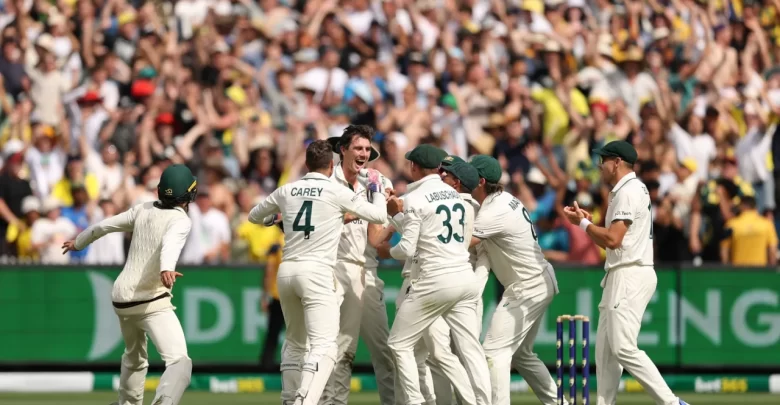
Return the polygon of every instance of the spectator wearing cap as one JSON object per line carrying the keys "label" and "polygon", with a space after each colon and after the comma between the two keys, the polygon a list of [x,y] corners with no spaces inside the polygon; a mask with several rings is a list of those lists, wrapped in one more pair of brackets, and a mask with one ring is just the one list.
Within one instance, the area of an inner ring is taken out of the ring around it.
{"label": "spectator wearing cap", "polygon": [[773,222],[760,215],[756,208],[756,201],[754,195],[742,195],[740,202],[740,213],[735,217],[728,220],[725,225],[726,235],[720,245],[722,263],[737,266],[753,266],[764,267],[777,265],[778,236]]}
{"label": "spectator wearing cap", "polygon": [[35,106],[34,113],[39,114],[41,121],[49,125],[57,126],[64,115],[62,100],[66,93],[72,89],[72,83],[59,71],[54,50],[54,41],[50,34],[41,34],[36,41],[37,58],[26,65],[26,73],[31,82],[30,96]]}
{"label": "spectator wearing cap", "polygon": [[619,98],[623,100],[632,119],[639,122],[639,114],[642,104],[652,101],[659,90],[655,80],[648,74],[642,71],[645,61],[644,51],[638,45],[632,44],[618,58],[619,69],[609,74],[601,81],[595,85],[590,96],[591,102],[595,100],[604,100],[610,103]]}
{"label": "spectator wearing cap", "polygon": [[739,178],[736,158],[731,150],[718,157],[713,163],[714,169],[720,171],[719,175],[700,186],[698,198],[693,199],[690,225],[691,243],[691,252],[705,261],[712,262],[720,261],[720,243],[726,236],[725,223],[734,216],[735,199],[741,194],[754,195],[751,185]]}
{"label": "spectator wearing cap", "polygon": [[103,106],[103,98],[97,90],[88,90],[81,96],[77,100],[78,109],[77,120],[73,120],[73,124],[71,127],[71,141],[73,145],[78,145],[82,142],[86,143],[85,147],[94,150],[99,149],[100,140],[99,136],[101,129],[106,121],[111,118]]}
{"label": "spectator wearing cap", "polygon": [[16,244],[17,252],[17,259],[24,263],[35,262],[39,260],[38,252],[33,248],[32,239],[32,228],[35,222],[40,218],[41,212],[41,202],[36,196],[28,196],[23,199],[22,204],[22,212],[24,216],[24,222],[25,226],[19,230],[18,234],[15,239],[8,235],[8,242]]}
{"label": "spectator wearing cap", "polygon": [[0,175],[0,257],[7,256],[13,256],[17,253],[15,247],[7,241],[7,234],[10,226],[14,226],[17,230],[25,228],[22,209],[22,201],[27,197],[32,195],[32,190],[28,181],[21,177],[21,173],[24,161],[24,157],[23,153],[18,152],[6,158],[6,159]]}
{"label": "spectator wearing cap", "polygon": [[69,220],[60,215],[61,202],[53,197],[47,197],[42,204],[41,212],[45,215],[36,221],[33,226],[31,232],[31,239],[33,248],[38,251],[41,262],[45,264],[67,264],[71,262],[71,255],[62,255],[62,248],[63,243],[75,237],[78,233],[76,226]]}

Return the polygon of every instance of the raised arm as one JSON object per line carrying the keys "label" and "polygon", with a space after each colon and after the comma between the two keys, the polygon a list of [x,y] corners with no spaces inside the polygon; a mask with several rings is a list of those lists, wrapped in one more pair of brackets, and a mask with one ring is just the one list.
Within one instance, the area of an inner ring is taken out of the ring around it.
{"label": "raised arm", "polygon": [[77,250],[82,250],[98,239],[110,233],[119,232],[132,232],[133,230],[137,207],[131,209],[115,216],[110,217],[90,226],[79,234],[75,239],[74,248]]}

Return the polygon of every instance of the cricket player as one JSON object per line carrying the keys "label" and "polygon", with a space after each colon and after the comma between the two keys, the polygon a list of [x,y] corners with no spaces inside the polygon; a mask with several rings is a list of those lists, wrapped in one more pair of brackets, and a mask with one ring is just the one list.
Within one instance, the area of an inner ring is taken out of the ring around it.
{"label": "cricket player", "polygon": [[487,155],[476,155],[470,162],[479,174],[479,185],[471,193],[481,206],[475,221],[472,243],[483,245],[488,260],[478,259],[479,275],[488,270],[480,268],[488,264],[506,290],[491,320],[483,345],[490,370],[493,405],[510,405],[510,374],[512,365],[517,369],[543,404],[552,405],[556,403],[557,387],[546,367],[533,351],[533,344],[543,319],[543,315],[558,291],[555,277],[552,267],[544,258],[529,213],[520,201],[511,194],[504,191],[499,182],[503,172],[497,160]]}
{"label": "cricket player", "polygon": [[653,225],[651,201],[646,187],[636,176],[632,168],[637,160],[637,152],[630,143],[623,141],[614,141],[593,152],[602,157],[600,165],[602,181],[612,186],[605,221],[607,228],[591,224],[591,215],[578,207],[576,201],[573,207],[565,207],[564,212],[569,222],[580,226],[596,244],[606,249],[607,254],[605,266],[606,274],[602,282],[603,292],[599,308],[599,317],[597,333],[597,353],[598,405],[615,405],[621,375],[624,368],[633,376],[652,397],[658,405],[687,405],[684,401],[673,394],[656,367],[643,350],[638,350],[637,339],[646,307],[655,292],[657,282],[653,260]]}
{"label": "cricket player", "polygon": [[[351,386],[352,366],[357,349],[359,335],[363,335],[373,363],[382,405],[394,405],[393,389],[394,368],[385,333],[388,329],[386,317],[371,319],[365,329],[361,327],[364,306],[368,307],[369,314],[377,314],[384,308],[382,286],[378,286],[375,274],[367,274],[365,267],[370,225],[361,219],[347,216],[339,241],[335,273],[341,287],[338,291],[340,298],[340,312],[337,363],[320,401],[321,405],[346,405]],[[369,176],[361,176],[367,163],[378,158],[380,154],[370,145],[374,130],[366,125],[349,125],[340,137],[331,137],[328,141],[340,158],[331,175],[331,181],[363,200],[367,200],[366,185]],[[381,224],[371,228],[373,233],[382,228]]]}
{"label": "cricket player", "polygon": [[[338,332],[338,312],[337,281],[334,274],[339,239],[343,226],[343,214],[350,213],[373,223],[383,223],[387,216],[385,197],[380,191],[381,185],[377,183],[367,185],[374,203],[372,205],[353,193],[330,180],[333,171],[332,148],[327,141],[314,141],[306,149],[306,165],[309,171],[301,180],[284,185],[250,211],[249,221],[258,224],[264,223],[267,216],[281,212],[285,238],[283,257],[277,276],[277,286],[287,329],[282,355],[282,404],[311,405],[317,404],[335,363],[337,354],[336,339]],[[307,339],[311,348],[304,362]]]}
{"label": "cricket player", "polygon": [[[399,399],[394,396],[395,370],[392,354],[387,345],[389,334],[389,326],[386,305],[384,298],[384,283],[378,275],[379,260],[377,251],[375,247],[382,239],[383,231],[389,223],[387,219],[383,225],[369,224],[367,231],[368,242],[365,249],[365,288],[363,294],[363,306],[361,317],[359,334],[369,349],[377,383],[377,389],[380,399],[380,404],[385,405],[400,404]],[[386,177],[379,175],[383,190],[392,190],[392,183]],[[362,176],[362,170],[358,180],[367,179],[368,176]]]}
{"label": "cricket player", "polygon": [[74,239],[63,244],[64,253],[81,250],[105,235],[115,232],[131,232],[133,235],[125,266],[113,285],[112,299],[126,347],[122,359],[118,394],[119,400],[115,405],[141,405],[143,401],[145,379],[148,366],[147,335],[150,337],[166,366],[153,400],[152,405],[174,405],[179,403],[184,392],[190,383],[192,363],[188,355],[184,334],[171,302],[171,291],[177,277],[183,276],[176,269],[177,262],[191,229],[191,221],[187,214],[189,204],[194,200],[197,193],[197,180],[185,165],[171,165],[163,171],[158,186],[158,200],[137,205],[129,210],[88,227]]}
{"label": "cricket player", "polygon": [[441,315],[451,329],[456,347],[463,356],[465,365],[457,364],[461,375],[466,373],[475,380],[473,389],[476,405],[490,404],[488,373],[484,355],[479,343],[476,301],[479,297],[479,287],[464,244],[466,233],[466,204],[457,191],[443,182],[438,173],[439,166],[446,153],[431,145],[423,144],[405,154],[411,165],[410,170],[414,182],[409,185],[404,201],[393,198],[388,202],[388,212],[395,216],[403,207],[402,240],[390,250],[391,256],[401,261],[418,254],[419,270],[410,275],[410,285],[391,330],[388,343],[396,361],[398,379],[407,405],[421,405],[426,401],[420,390],[414,348],[426,330]]}
{"label": "cricket player", "polygon": [[[438,318],[431,326],[424,336],[424,340],[430,351],[429,364],[437,405],[448,405],[452,403],[453,386],[459,395],[458,402],[463,404],[462,395],[457,376],[453,375],[452,361],[457,361],[460,356],[459,352],[455,355],[451,353],[450,329],[442,318]],[[443,182],[458,191],[462,199],[470,204],[466,206],[466,234],[464,238],[464,243],[469,252],[471,265],[476,266],[476,247],[469,247],[476,214],[479,210],[479,204],[470,194],[471,190],[477,187],[479,183],[479,176],[475,168],[456,156],[452,155],[446,157],[442,160],[439,172]],[[487,267],[483,265],[477,277],[480,288],[479,297],[476,302],[477,308],[478,336],[481,335],[483,309],[482,296],[489,274]]]}

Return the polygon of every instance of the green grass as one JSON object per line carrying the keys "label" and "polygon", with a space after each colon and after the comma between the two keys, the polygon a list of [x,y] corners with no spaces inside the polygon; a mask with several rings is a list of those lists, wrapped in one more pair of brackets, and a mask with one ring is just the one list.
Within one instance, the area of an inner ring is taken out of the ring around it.
{"label": "green grass", "polygon": [[[116,394],[109,392],[100,392],[96,393],[72,394],[18,394],[0,393],[0,404],[5,405],[107,405],[116,400]],[[182,405],[238,405],[279,404],[279,392],[269,392],[258,394],[214,394],[202,392],[187,392],[182,401]],[[694,405],[742,405],[775,404],[780,403],[780,395],[762,394],[681,394],[684,399]],[[622,405],[652,405],[653,402],[647,394],[621,394],[618,398],[618,402]],[[373,405],[378,404],[378,396],[374,393],[352,393],[349,399],[349,405]],[[519,394],[513,396],[512,405],[524,405],[539,404],[538,400],[531,394]],[[145,397],[145,404],[149,404],[153,398],[153,393],[148,392]],[[595,394],[590,401],[595,404]]]}

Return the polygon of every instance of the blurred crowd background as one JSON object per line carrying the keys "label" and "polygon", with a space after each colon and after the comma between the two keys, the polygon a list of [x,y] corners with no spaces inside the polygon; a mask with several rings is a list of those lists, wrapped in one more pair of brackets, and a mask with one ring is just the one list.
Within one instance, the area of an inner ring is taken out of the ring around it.
{"label": "blurred crowd background", "polygon": [[200,179],[200,194],[190,210],[194,228],[181,259],[188,264],[261,263],[282,244],[281,230],[250,225],[246,219],[252,206],[279,186],[302,176],[304,149],[309,141],[339,135],[349,122],[376,127],[375,143],[382,156],[370,165],[390,177],[401,194],[409,182],[403,153],[420,143],[432,143],[463,159],[475,154],[495,155],[506,171],[502,183],[532,211],[541,245],[550,260],[598,265],[604,254],[578,229],[559,218],[562,207],[575,201],[601,221],[611,189],[599,182],[599,162],[590,150],[612,140],[623,139],[635,144],[640,158],[635,170],[651,191],[657,262],[682,263],[720,262],[761,267],[776,264],[776,210],[780,141],[776,135],[780,103],[780,0],[173,0],[0,0],[0,167],[0,257],[9,262],[123,264],[128,237],[117,233],[67,257],[60,254],[60,244],[96,221],[156,197],[156,181],[166,164],[187,163]]}

